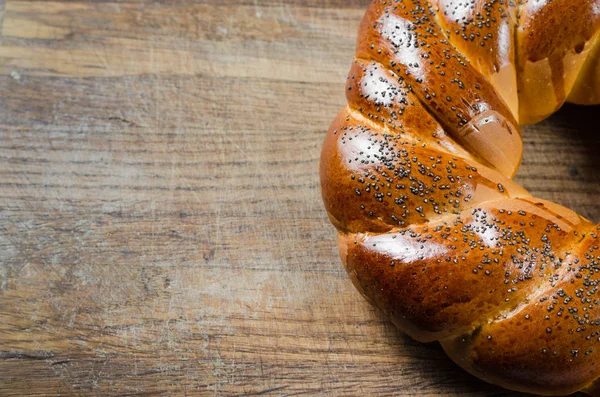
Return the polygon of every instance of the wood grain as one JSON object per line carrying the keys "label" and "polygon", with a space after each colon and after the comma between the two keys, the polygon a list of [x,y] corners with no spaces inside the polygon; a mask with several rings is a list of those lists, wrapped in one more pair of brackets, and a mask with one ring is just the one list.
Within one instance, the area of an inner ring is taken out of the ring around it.
{"label": "wood grain", "polygon": [[[368,1],[319,0],[167,1],[0,1],[0,198],[0,395],[336,395],[430,395],[518,396],[477,380],[453,365],[437,345],[422,345],[400,334],[358,295],[340,265],[333,231],[322,208],[318,183],[318,156],[325,129],[344,102],[344,80],[354,48],[356,29]],[[518,180],[535,194],[573,208],[596,222],[600,217],[598,108],[567,107],[548,121],[525,129],[525,156]]]}

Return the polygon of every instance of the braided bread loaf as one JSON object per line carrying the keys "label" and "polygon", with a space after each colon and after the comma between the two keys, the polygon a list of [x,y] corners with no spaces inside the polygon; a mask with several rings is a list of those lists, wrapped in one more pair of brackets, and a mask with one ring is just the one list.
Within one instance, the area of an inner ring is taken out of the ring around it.
{"label": "braided bread loaf", "polygon": [[507,388],[547,395],[565,395],[581,390],[600,397],[600,227],[562,206],[532,196],[511,180],[521,162],[522,140],[518,124],[533,123],[553,113],[566,101],[582,104],[600,104],[600,0],[373,0],[359,30],[356,57],[348,77],[347,92],[348,106],[340,113],[327,134],[321,155],[321,185],[327,213],[339,232],[339,252],[352,281],[367,300],[390,316],[397,327],[419,341],[439,341],[452,359],[475,376]]}

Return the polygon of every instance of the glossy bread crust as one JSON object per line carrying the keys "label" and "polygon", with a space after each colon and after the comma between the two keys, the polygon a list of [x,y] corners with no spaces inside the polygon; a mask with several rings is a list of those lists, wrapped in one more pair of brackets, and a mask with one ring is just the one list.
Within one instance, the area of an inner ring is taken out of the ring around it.
{"label": "glossy bread crust", "polygon": [[600,396],[600,241],[600,228],[567,208],[536,198],[512,181],[521,159],[522,141],[518,124],[540,120],[558,109],[567,98],[577,103],[594,104],[600,98],[598,41],[600,0],[466,0],[374,0],[367,11],[360,28],[355,58],[346,85],[348,105],[335,119],[324,141],[321,160],[322,195],[329,217],[338,230],[340,255],[353,283],[366,299],[386,313],[399,328],[419,341],[439,341],[451,358],[464,368],[482,379],[511,389],[547,395],[565,395],[581,390]]}

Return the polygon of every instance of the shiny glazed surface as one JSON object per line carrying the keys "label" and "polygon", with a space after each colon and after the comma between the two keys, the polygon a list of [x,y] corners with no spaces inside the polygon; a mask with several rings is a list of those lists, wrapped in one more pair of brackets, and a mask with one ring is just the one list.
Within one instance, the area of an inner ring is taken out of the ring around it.
{"label": "shiny glazed surface", "polygon": [[600,0],[508,1],[418,0],[374,1],[368,9],[360,28],[356,54],[347,81],[348,106],[337,116],[326,136],[321,159],[322,195],[330,218],[338,230],[341,257],[354,284],[369,301],[390,316],[399,328],[419,341],[439,341],[453,360],[480,378],[511,389],[547,395],[565,395],[581,390],[600,396],[600,303],[599,226],[556,204],[535,198],[511,180],[521,160],[522,140],[518,124],[536,122],[555,112],[567,100],[582,104],[600,103],[600,69],[597,38],[600,27]]}

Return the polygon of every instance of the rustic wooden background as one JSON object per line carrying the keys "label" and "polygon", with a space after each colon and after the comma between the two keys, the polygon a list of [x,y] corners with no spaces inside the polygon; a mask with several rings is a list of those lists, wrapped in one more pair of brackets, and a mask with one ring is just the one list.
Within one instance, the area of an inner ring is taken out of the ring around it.
{"label": "rustic wooden background", "polygon": [[[518,396],[475,379],[451,363],[437,345],[418,344],[399,333],[358,295],[339,264],[332,227],[327,220],[320,200],[317,165],[321,141],[330,121],[344,102],[344,80],[353,52],[356,29],[368,0],[216,0],[24,1],[0,0],[0,395],[247,395],[425,395]],[[548,121],[525,130],[525,157],[518,178],[533,193],[568,206],[596,221],[600,219],[600,142],[598,108],[567,107]]]}

